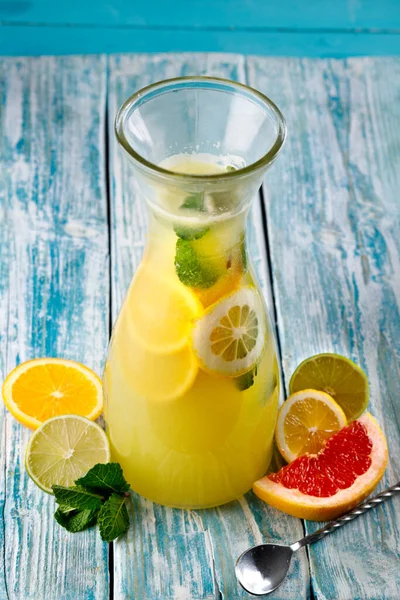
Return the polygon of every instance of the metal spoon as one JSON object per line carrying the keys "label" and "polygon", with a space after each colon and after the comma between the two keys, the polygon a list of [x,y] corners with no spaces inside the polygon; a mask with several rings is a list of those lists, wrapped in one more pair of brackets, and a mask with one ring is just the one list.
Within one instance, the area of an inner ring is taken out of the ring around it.
{"label": "metal spoon", "polygon": [[237,560],[235,568],[236,577],[243,588],[251,594],[258,596],[268,594],[280,586],[287,574],[293,553],[304,546],[316,542],[326,535],[374,507],[384,502],[393,496],[400,494],[400,481],[393,486],[383,491],[371,499],[366,501],[336,520],[332,521],[322,528],[289,546],[270,544],[265,544],[253,547],[244,552]]}

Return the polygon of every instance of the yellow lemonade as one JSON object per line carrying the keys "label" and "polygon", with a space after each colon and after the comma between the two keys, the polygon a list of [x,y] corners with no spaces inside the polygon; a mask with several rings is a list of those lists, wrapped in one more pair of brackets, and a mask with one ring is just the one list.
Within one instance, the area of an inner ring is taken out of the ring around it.
{"label": "yellow lemonade", "polygon": [[[149,235],[144,257],[134,277],[114,328],[104,375],[106,425],[114,460],[121,464],[126,478],[136,492],[158,503],[178,507],[211,507],[233,500],[250,489],[254,481],[264,474],[270,462],[279,391],[279,377],[274,340],[269,320],[247,257],[245,241],[245,224],[247,209],[218,216],[208,208],[217,199],[193,194],[187,198],[164,197],[164,205],[180,205],[182,217],[155,210],[151,210]],[[184,173],[207,174],[226,170],[226,166],[209,161],[206,156],[169,158],[168,169]]]}

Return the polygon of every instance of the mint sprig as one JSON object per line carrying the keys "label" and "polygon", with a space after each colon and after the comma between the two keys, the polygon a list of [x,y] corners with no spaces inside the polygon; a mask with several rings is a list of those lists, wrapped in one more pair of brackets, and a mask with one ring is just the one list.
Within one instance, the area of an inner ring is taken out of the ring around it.
{"label": "mint sprig", "polygon": [[69,487],[54,485],[53,490],[58,507],[54,515],[55,519],[64,528],[73,533],[83,530],[98,523],[101,537],[105,541],[112,541],[127,531],[129,524],[129,517],[126,505],[129,489],[129,485],[124,478],[121,466],[117,463],[111,463],[103,464],[99,463],[90,469],[87,474],[75,481],[75,486]]}

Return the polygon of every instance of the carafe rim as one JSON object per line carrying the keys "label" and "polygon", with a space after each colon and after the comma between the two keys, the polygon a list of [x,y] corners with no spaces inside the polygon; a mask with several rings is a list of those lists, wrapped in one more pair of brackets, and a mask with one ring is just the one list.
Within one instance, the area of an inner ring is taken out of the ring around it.
{"label": "carafe rim", "polygon": [[[128,156],[139,167],[151,176],[163,179],[175,184],[185,182],[194,184],[203,183],[215,184],[222,183],[232,183],[236,180],[242,179],[264,170],[273,163],[278,156],[286,139],[287,129],[285,118],[274,102],[264,94],[249,86],[224,78],[204,76],[187,76],[162,80],[142,88],[128,98],[122,105],[118,111],[115,119],[114,130],[118,143]],[[150,161],[135,150],[129,142],[125,133],[125,126],[131,112],[157,93],[165,93],[175,86],[188,87],[193,87],[197,84],[207,85],[206,83],[225,86],[225,90],[245,94],[250,98],[267,107],[274,117],[277,128],[277,132],[274,142],[267,152],[258,160],[235,170],[224,172],[204,175],[182,173],[170,170]]]}

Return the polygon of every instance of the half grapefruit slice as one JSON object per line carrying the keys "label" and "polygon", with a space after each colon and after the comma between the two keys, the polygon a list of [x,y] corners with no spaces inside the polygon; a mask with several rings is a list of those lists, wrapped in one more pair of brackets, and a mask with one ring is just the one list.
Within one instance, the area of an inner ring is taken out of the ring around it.
{"label": "half grapefruit slice", "polygon": [[295,517],[319,521],[330,520],[348,511],[357,505],[372,492],[384,474],[388,458],[387,444],[384,435],[375,420],[368,412],[342,429],[327,440],[325,447],[316,454],[305,454],[282,468],[276,473],[272,473],[255,482],[253,489],[256,495],[269,504]]}

